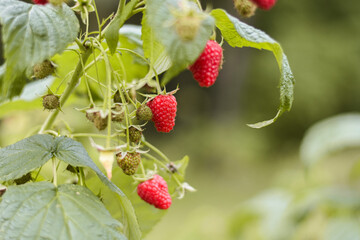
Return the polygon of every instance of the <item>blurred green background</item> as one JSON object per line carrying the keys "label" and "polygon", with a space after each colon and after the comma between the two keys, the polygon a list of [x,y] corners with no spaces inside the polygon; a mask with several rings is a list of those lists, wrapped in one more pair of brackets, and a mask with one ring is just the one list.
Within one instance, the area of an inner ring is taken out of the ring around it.
{"label": "blurred green background", "polygon": [[[360,87],[360,1],[314,0],[293,1],[279,0],[271,11],[258,10],[254,18],[242,20],[253,26],[266,32],[281,44],[288,58],[296,80],[294,105],[292,111],[283,115],[276,123],[264,129],[250,129],[246,124],[272,118],[278,105],[278,87],[279,73],[274,57],[270,52],[253,49],[233,49],[224,43],[224,64],[216,84],[209,89],[200,89],[187,70],[172,81],[168,89],[173,89],[180,83],[180,90],[176,95],[178,102],[178,113],[174,130],[168,134],[157,133],[152,126],[147,126],[146,136],[148,140],[161,149],[172,159],[177,160],[188,154],[190,161],[186,180],[199,191],[190,193],[182,200],[176,200],[165,216],[146,238],[147,240],[244,239],[289,239],[289,235],[296,239],[360,239],[360,233],[346,236],[346,232],[360,227],[359,208],[357,200],[358,179],[349,179],[349,173],[359,158],[360,152],[354,149],[335,154],[318,164],[310,171],[306,171],[299,157],[299,146],[306,130],[317,121],[344,112],[355,112],[359,110],[360,102],[358,91]],[[334,187],[329,195],[356,201],[352,204],[328,206],[329,197],[319,198],[321,203],[297,218],[297,224],[290,226],[276,225],[278,218],[291,210],[295,199],[317,198],[313,193],[324,187]],[[38,111],[27,114],[15,114],[3,120],[1,127],[1,146],[20,140],[24,133],[24,128],[41,122],[48,113]],[[238,17],[231,0],[202,1],[204,7],[223,8],[233,15]],[[98,0],[97,5],[103,18],[116,9],[117,0]],[[78,121],[73,106],[64,110],[64,117],[75,127],[83,128],[83,119]],[[326,220],[333,216],[340,216],[352,222],[339,230]],[[259,215],[252,214],[253,207],[269,217],[266,221],[259,223]],[[248,200],[260,195],[260,205],[249,207]],[[135,16],[130,23],[138,24],[141,16]]]}

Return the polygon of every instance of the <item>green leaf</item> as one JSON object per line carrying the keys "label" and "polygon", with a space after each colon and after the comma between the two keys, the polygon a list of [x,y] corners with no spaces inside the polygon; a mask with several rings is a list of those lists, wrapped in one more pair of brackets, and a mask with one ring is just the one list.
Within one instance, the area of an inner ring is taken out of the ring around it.
{"label": "green leaf", "polygon": [[[165,47],[166,51],[172,62],[172,66],[165,75],[162,84],[164,85],[173,77],[185,69],[196,60],[203,50],[212,33],[214,26],[214,19],[210,16],[200,11],[195,4],[181,0],[152,0],[147,3],[146,15],[147,19],[146,20],[153,31],[155,38]],[[194,39],[185,41],[179,36],[174,25],[176,22],[176,15],[180,15],[189,9],[194,12],[202,19],[199,26],[197,34],[194,37]],[[159,49],[154,48],[153,53]],[[151,48],[144,46],[144,48],[151,49]]]}
{"label": "green leaf", "polygon": [[121,202],[123,210],[125,213],[126,221],[128,224],[128,229],[127,233],[130,237],[130,239],[140,239],[141,235],[138,224],[133,207],[131,203],[124,193],[112,182],[107,178],[95,164],[90,157],[86,151],[82,144],[69,138],[63,137],[59,137],[55,139],[57,148],[55,155],[57,158],[72,165],[72,166],[87,167],[91,168],[98,176],[102,182],[114,192],[118,194],[117,200]]}
{"label": "green leaf", "polygon": [[49,76],[49,77],[26,84],[22,92],[19,96],[14,98],[10,101],[11,100],[7,100],[0,104],[0,118],[6,115],[20,110],[25,111],[42,108],[41,99],[40,97],[46,93],[47,93],[49,87],[53,84],[54,80],[54,76]]}
{"label": "green leaf", "polygon": [[18,178],[24,175],[24,174],[41,166],[54,156],[61,160],[74,166],[87,167],[91,168],[105,185],[118,195],[116,199],[121,202],[126,220],[128,229],[126,230],[131,237],[131,239],[140,239],[141,233],[137,221],[134,210],[130,202],[123,192],[105,176],[92,160],[81,143],[78,142],[66,137],[59,137],[55,138],[49,135],[34,135],[4,148],[0,149],[0,180],[4,181]]}
{"label": "green leaf", "polygon": [[248,126],[255,128],[261,128],[269,125],[276,121],[281,115],[283,113],[290,110],[292,106],[295,80],[289,65],[286,55],[284,54],[280,44],[263,32],[248,25],[240,21],[236,18],[230,15],[225,11],[221,9],[212,10],[211,14],[215,19],[216,25],[220,30],[225,40],[233,47],[249,47],[271,51],[274,55],[278,64],[281,76],[279,85],[280,91],[280,105],[277,114],[273,119],[253,124],[248,124]]}
{"label": "green leaf", "polygon": [[0,207],[0,240],[5,239],[87,239],[127,239],[119,231],[121,227],[121,223],[111,217],[111,216],[97,197],[89,190],[82,186],[68,184],[57,187],[48,182],[39,182],[37,183],[30,183],[20,186],[9,187],[3,197]]}
{"label": "green leaf", "polygon": [[[143,43],[144,55],[147,59],[148,58],[150,63],[156,72],[156,74],[160,74],[164,72],[170,68],[172,64],[170,59],[167,55],[164,46],[156,39],[153,31],[151,27],[149,26],[146,13],[144,13],[142,20],[142,31],[141,38]],[[148,79],[154,78],[155,74],[152,68],[149,71],[149,72],[145,78]]]}
{"label": "green leaf", "polygon": [[4,76],[2,90],[3,95],[7,94],[8,88],[15,89],[10,92],[10,97],[20,94],[21,90],[25,84],[25,72],[27,68],[31,67],[37,63],[41,62],[64,50],[68,44],[74,41],[79,30],[79,23],[73,11],[65,4],[59,7],[55,7],[51,4],[43,5],[29,4],[21,1],[13,0],[2,0],[0,3],[0,22],[2,26],[2,36],[4,47],[4,56],[6,60],[6,72]]}
{"label": "green leaf", "polygon": [[12,180],[18,178],[31,171],[43,165],[52,157],[52,153],[55,149],[53,143],[53,137],[49,135],[35,135],[28,138],[22,140],[14,144],[1,149],[0,150],[0,181]]}
{"label": "green leaf", "polygon": [[309,168],[319,161],[330,154],[347,148],[360,147],[360,114],[354,113],[350,113],[348,114],[343,114],[320,121],[307,130],[300,146],[300,157],[303,163]]}
{"label": "green leaf", "polygon": [[360,222],[357,218],[343,217],[339,217],[330,220],[325,230],[324,239],[331,240],[360,240],[360,233],[359,226]]}
{"label": "green leaf", "polygon": [[131,16],[133,10],[138,1],[139,0],[132,0],[126,4],[124,8],[122,8],[121,4],[120,6],[121,2],[119,3],[119,7],[117,12],[114,18],[106,29],[105,32],[105,38],[110,50],[111,54],[114,54],[116,50],[118,44],[119,36],[119,30],[123,25],[127,19]]}

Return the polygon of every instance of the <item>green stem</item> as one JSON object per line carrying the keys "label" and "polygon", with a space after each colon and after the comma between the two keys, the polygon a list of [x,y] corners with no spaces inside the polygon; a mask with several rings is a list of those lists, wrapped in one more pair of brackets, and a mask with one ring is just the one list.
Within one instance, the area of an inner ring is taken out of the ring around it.
{"label": "green stem", "polygon": [[125,104],[125,117],[126,127],[127,131],[126,129],[127,146],[127,150],[129,150],[130,146],[129,131],[128,132],[129,127],[128,110],[126,103],[126,101],[122,91],[121,90],[119,91],[122,103]]}
{"label": "green stem", "polygon": [[76,37],[75,41],[81,51],[84,52],[86,51],[85,47],[84,47],[82,42],[77,38]]}
{"label": "green stem", "polygon": [[161,161],[156,158],[153,156],[147,153],[143,153],[142,155],[154,161],[158,164],[160,165],[168,171],[169,171],[168,167]]}
{"label": "green stem", "polygon": [[156,153],[165,160],[165,161],[170,163],[170,161],[167,157],[167,156],[154,146],[148,142],[144,140],[142,140],[143,143],[153,151]]}
{"label": "green stem", "polygon": [[202,8],[201,4],[199,0],[196,0],[196,2],[198,6],[200,9],[201,11],[202,9]]}
{"label": "green stem", "polygon": [[135,55],[136,56],[140,57],[142,59],[148,64],[150,68],[154,73],[157,84],[157,90],[159,94],[160,94],[162,90],[161,89],[159,78],[157,72],[151,63],[146,58],[132,50],[124,48],[117,48],[117,50],[122,51],[126,51],[131,53]]}
{"label": "green stem", "polygon": [[[91,53],[91,48],[89,48],[83,53],[81,58],[76,67],[71,79],[68,84],[64,92],[60,98],[60,106],[63,106],[73,92],[78,83],[79,83],[81,74],[83,73],[83,67],[89,57]],[[43,124],[39,132],[40,134],[51,127],[60,111],[60,109],[56,109],[50,114]]]}
{"label": "green stem", "polygon": [[143,177],[144,179],[146,177],[145,170],[142,162],[140,162],[140,166]]}
{"label": "green stem", "polygon": [[[171,173],[171,172],[168,167],[168,166],[164,164],[164,163],[153,156],[147,153],[143,153],[142,155],[148,158],[149,158],[154,161],[159,165],[166,169],[167,171]],[[182,187],[182,184],[175,174],[170,175],[173,177],[178,186]]]}
{"label": "green stem", "polygon": [[102,35],[102,27],[101,25],[99,16],[96,4],[96,0],[95,2],[94,0],[93,5],[95,9],[95,12],[98,25],[99,31],[99,36],[100,40],[102,38],[101,33]]}
{"label": "green stem", "polygon": [[56,187],[57,185],[57,174],[56,167],[57,169],[56,160],[53,156],[52,160],[53,174],[53,183]]}
{"label": "green stem", "polygon": [[[71,134],[70,136],[71,138],[82,137],[92,137],[103,138],[107,138],[107,135],[98,134],[84,133],[74,133],[76,134]],[[119,134],[115,134],[111,135],[112,138],[115,137],[119,136]]]}
{"label": "green stem", "polygon": [[80,177],[81,181],[80,183],[81,185],[86,187],[85,178],[85,176],[83,168],[81,168],[83,167],[79,168],[80,173]]}

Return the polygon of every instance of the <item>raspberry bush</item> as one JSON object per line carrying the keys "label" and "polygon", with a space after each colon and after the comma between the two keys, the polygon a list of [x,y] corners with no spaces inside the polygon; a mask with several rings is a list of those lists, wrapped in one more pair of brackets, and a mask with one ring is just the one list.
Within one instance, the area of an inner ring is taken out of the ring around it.
{"label": "raspberry bush", "polygon": [[[35,1],[28,3],[18,0],[0,0],[0,19],[5,62],[0,68],[0,108],[4,118],[10,111],[46,108],[47,117],[41,126],[29,126],[30,131],[24,134],[25,138],[13,144],[0,149],[0,183],[7,188],[1,188],[0,219],[0,239],[141,239],[174,203],[174,199],[184,197],[186,192],[196,191],[185,179],[185,171],[189,161],[187,156],[180,160],[169,159],[164,153],[148,141],[146,129],[154,123],[158,132],[166,133],[176,130],[177,101],[175,93],[181,89],[165,89],[166,84],[182,71],[189,69],[200,86],[209,87],[215,84],[225,57],[221,44],[226,43],[233,47],[249,47],[271,51],[274,55],[280,69],[280,105],[274,119],[248,125],[254,128],[260,128],[273,123],[286,111],[292,108],[294,80],[287,58],[279,44],[265,33],[242,22],[222,9],[203,10],[199,1],[185,0],[120,0],[115,14],[101,21],[97,11],[102,1],[88,0],[75,0],[73,5],[61,0]],[[276,1],[234,1],[234,7],[247,18],[253,14],[257,6],[264,9],[270,9]],[[67,113],[67,105],[72,103],[82,117],[76,120],[85,125],[94,127],[90,132],[82,132],[63,121],[63,115]],[[89,32],[89,14],[96,15],[98,30]],[[128,19],[137,14],[142,16],[141,26],[127,24]]]}

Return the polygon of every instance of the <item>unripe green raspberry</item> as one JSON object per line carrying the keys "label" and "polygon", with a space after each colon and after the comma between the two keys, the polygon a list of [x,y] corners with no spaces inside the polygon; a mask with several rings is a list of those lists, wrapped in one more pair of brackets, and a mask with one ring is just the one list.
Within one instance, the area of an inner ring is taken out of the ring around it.
{"label": "unripe green raspberry", "polygon": [[236,9],[238,13],[242,16],[246,18],[248,18],[254,15],[257,8],[256,4],[254,3],[250,0],[233,0],[235,9]]}
{"label": "unripe green raspberry", "polygon": [[52,61],[46,60],[44,62],[34,65],[33,70],[35,78],[40,79],[42,79],[54,73],[55,69],[55,68],[51,62]]}
{"label": "unripe green raspberry", "polygon": [[96,116],[96,112],[86,112],[86,117],[89,121],[94,122]]}
{"label": "unripe green raspberry", "polygon": [[117,90],[116,93],[115,92],[113,99],[115,104],[116,103],[122,103],[121,96],[119,90]]}
{"label": "unripe green raspberry", "polygon": [[108,116],[107,116],[104,118],[102,118],[100,113],[98,113],[100,112],[96,113],[96,115],[94,119],[94,124],[97,129],[101,131],[102,130],[103,130],[107,127],[108,123]]}
{"label": "unripe green raspberry", "polygon": [[43,97],[43,107],[46,109],[51,110],[59,108],[60,104],[59,97],[53,94],[49,94]]}
{"label": "unripe green raspberry", "polygon": [[175,23],[175,30],[176,32],[179,36],[181,40],[185,42],[194,40],[194,39],[197,35],[203,19],[203,16],[195,13],[196,12],[191,11],[186,15],[182,16],[178,16]]}
{"label": "unripe green raspberry", "polygon": [[14,181],[16,184],[17,185],[21,185],[26,183],[30,181],[31,179],[32,181],[32,177],[30,172],[26,174],[19,178],[14,180]]}
{"label": "unripe green raspberry", "polygon": [[123,159],[120,153],[116,155],[117,162],[120,168],[122,168],[123,172],[127,175],[131,175],[135,174],[141,161],[141,157],[140,153],[135,152],[133,153],[127,153]]}
{"label": "unripe green raspberry", "polygon": [[142,131],[141,131],[136,128],[132,126],[129,129],[129,137],[130,141],[135,143],[139,142],[142,136]]}
{"label": "unripe green raspberry", "polygon": [[120,122],[124,119],[125,115],[122,109],[122,106],[119,104],[115,104],[115,107],[111,109],[115,112],[111,114],[112,118],[112,121],[116,122]]}
{"label": "unripe green raspberry", "polygon": [[137,109],[136,114],[136,116],[138,120],[145,121],[150,121],[152,119],[153,115],[153,114],[150,108],[146,105],[142,105]]}

